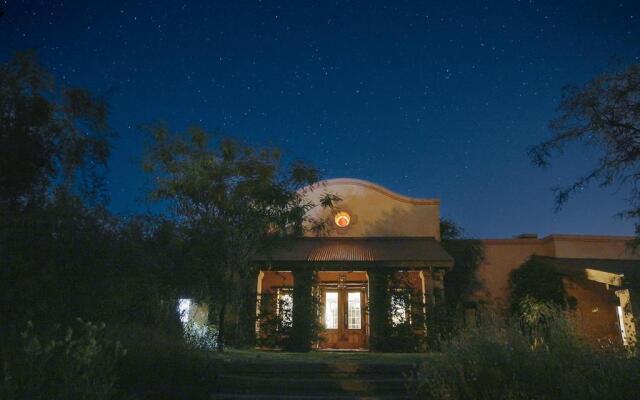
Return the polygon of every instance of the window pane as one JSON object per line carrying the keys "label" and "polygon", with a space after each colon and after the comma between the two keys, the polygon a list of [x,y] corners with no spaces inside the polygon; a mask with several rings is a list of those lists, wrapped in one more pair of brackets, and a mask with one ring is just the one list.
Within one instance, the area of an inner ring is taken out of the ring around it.
{"label": "window pane", "polygon": [[326,329],[338,329],[338,292],[326,292],[325,307],[325,325]]}
{"label": "window pane", "polygon": [[361,302],[360,297],[361,293],[359,292],[348,292],[348,329],[361,329]]}
{"label": "window pane", "polygon": [[404,324],[408,322],[407,315],[407,298],[400,293],[394,293],[391,298],[392,324],[395,326]]}
{"label": "window pane", "polygon": [[281,319],[283,326],[292,326],[292,318],[293,298],[291,292],[279,291],[278,295],[277,314]]}

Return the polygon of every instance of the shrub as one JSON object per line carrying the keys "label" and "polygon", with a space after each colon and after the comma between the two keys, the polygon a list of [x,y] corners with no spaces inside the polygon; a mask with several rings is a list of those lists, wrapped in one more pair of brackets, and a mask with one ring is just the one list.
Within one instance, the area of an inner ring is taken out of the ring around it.
{"label": "shrub", "polygon": [[640,362],[637,357],[630,357],[625,353],[596,349],[584,343],[562,321],[556,321],[549,329],[549,334],[544,344],[535,348],[529,343],[529,338],[518,330],[505,327],[496,327],[469,331],[442,345],[443,352],[431,355],[408,379],[409,392],[419,398],[426,399],[472,400],[493,399],[636,399],[639,388]]}
{"label": "shrub", "polygon": [[552,304],[561,309],[571,308],[575,308],[575,298],[570,298],[567,294],[562,281],[562,276],[556,270],[553,265],[534,257],[530,259],[519,267],[511,272],[509,277],[510,293],[510,304],[512,314],[517,314],[521,305],[523,304],[523,300],[527,298]]}
{"label": "shrub", "polygon": [[260,329],[260,333],[257,339],[258,346],[266,348],[282,349],[287,347],[292,328],[292,309],[286,305],[284,301],[278,298],[276,294],[266,293],[261,295],[260,304],[260,311],[258,320]]}
{"label": "shrub", "polygon": [[112,342],[104,338],[105,324],[95,324],[78,319],[76,331],[69,327],[64,333],[58,325],[51,334],[39,334],[35,332],[34,325],[29,322],[25,331],[21,332],[20,345],[7,358],[3,364],[3,377],[0,392],[2,398],[13,399],[78,399],[95,400],[112,399],[117,395],[115,365],[126,352],[118,342]]}
{"label": "shrub", "polygon": [[117,337],[126,347],[128,351],[126,356],[116,365],[119,378],[118,384],[120,389],[138,399],[160,400],[165,399],[210,399],[210,394],[217,386],[218,368],[219,364],[210,352],[197,349],[181,340],[181,335],[165,331],[143,324],[126,324],[128,325],[109,326],[109,333],[111,337]]}
{"label": "shrub", "polygon": [[214,351],[217,347],[218,332],[214,325],[201,325],[191,321],[184,324],[184,339],[186,344],[190,347],[197,350],[203,350]]}

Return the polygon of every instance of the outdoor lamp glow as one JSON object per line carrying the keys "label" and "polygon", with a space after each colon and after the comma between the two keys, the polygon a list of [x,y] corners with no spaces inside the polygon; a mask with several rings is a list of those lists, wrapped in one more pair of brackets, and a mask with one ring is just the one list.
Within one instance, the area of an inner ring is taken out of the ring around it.
{"label": "outdoor lamp glow", "polygon": [[340,211],[335,215],[334,220],[336,225],[341,228],[344,228],[348,226],[350,222],[350,215],[346,212],[344,211]]}

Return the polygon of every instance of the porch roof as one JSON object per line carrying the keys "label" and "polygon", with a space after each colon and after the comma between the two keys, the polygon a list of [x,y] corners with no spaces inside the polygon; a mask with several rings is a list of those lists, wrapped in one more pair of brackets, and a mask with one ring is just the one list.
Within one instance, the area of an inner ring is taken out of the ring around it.
{"label": "porch roof", "polygon": [[453,259],[442,247],[440,243],[432,237],[303,237],[292,239],[267,253],[260,254],[255,257],[254,261],[274,267],[300,265],[310,265],[330,267],[354,267],[381,266],[401,268],[420,268],[427,267],[450,268],[453,264]]}
{"label": "porch roof", "polygon": [[535,258],[552,264],[558,272],[576,278],[584,278],[591,280],[616,286],[621,286],[626,283],[634,282],[635,283],[640,282],[640,260],[626,259],[562,258],[543,256],[534,256]]}

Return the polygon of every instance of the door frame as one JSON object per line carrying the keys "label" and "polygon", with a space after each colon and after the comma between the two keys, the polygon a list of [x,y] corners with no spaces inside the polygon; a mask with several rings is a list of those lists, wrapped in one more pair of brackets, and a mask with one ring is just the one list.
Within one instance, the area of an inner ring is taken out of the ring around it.
{"label": "door frame", "polygon": [[[363,281],[359,282],[322,282],[318,283],[320,298],[321,312],[319,313],[321,325],[323,328],[320,334],[321,338],[318,343],[318,348],[323,349],[331,349],[360,350],[369,348],[368,298],[368,282]],[[338,329],[324,329],[325,323],[326,297],[326,292],[338,292]],[[360,292],[361,329],[348,329],[348,292]],[[336,335],[342,340],[348,340],[348,333],[356,334],[358,330],[361,337],[361,346],[355,347],[338,347],[323,346],[325,339],[323,334],[326,332],[330,334]]]}

